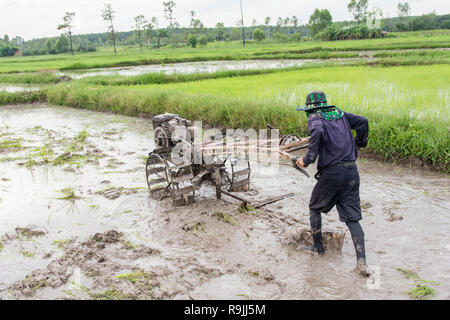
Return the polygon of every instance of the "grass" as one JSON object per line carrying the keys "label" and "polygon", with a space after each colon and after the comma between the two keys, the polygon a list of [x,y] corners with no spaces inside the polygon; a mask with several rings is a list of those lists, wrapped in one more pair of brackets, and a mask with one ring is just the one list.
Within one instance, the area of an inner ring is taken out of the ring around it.
{"label": "grass", "polygon": [[0,89],[0,106],[2,105],[17,104],[22,104],[39,102],[43,102],[46,100],[46,96],[44,91],[35,91],[13,92],[13,93],[2,91]]}
{"label": "grass", "polygon": [[6,74],[0,74],[0,83],[14,83],[35,84],[53,84],[57,83],[61,81],[61,76],[51,72],[38,72],[34,73],[28,73]]}
{"label": "grass", "polygon": [[138,65],[199,61],[228,60],[238,60],[260,58],[272,58],[276,56],[286,58],[299,58],[299,55],[305,55],[301,58],[309,58],[308,54],[315,54],[311,57],[321,57],[343,56],[335,52],[371,50],[389,50],[435,48],[450,47],[449,30],[439,30],[426,33],[401,33],[398,38],[382,39],[334,41],[305,41],[297,43],[280,43],[266,42],[260,43],[249,41],[244,49],[239,41],[210,43],[205,47],[194,48],[186,47],[173,50],[168,47],[150,50],[146,47],[141,54],[138,48],[120,47],[116,56],[111,48],[99,48],[98,52],[79,54],[73,57],[69,54],[23,57],[14,57],[0,58],[0,73],[32,72],[41,70],[75,70],[95,68],[133,66]]}

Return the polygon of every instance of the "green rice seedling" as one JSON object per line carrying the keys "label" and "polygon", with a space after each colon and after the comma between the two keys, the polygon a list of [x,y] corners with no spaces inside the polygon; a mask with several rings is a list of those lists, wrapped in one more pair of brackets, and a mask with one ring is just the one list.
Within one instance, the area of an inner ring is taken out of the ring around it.
{"label": "green rice seedling", "polygon": [[239,226],[239,223],[232,217],[224,213],[220,212],[215,212],[214,215],[220,220],[233,226]]}
{"label": "green rice seedling", "polygon": [[416,285],[416,288],[412,289],[413,290],[408,291],[409,296],[414,299],[418,299],[420,300],[424,299],[428,299],[434,296],[435,294],[435,290],[432,288],[426,286],[420,285]]}
{"label": "green rice seedling", "polygon": [[33,258],[35,255],[35,253],[26,251],[21,251],[21,254],[25,257],[29,258]]}
{"label": "green rice seedling", "polygon": [[111,288],[102,292],[94,293],[90,293],[90,297],[94,299],[95,300],[135,300],[138,298],[133,295],[126,293],[112,287]]}
{"label": "green rice seedling", "polygon": [[57,248],[63,251],[64,251],[65,247],[70,243],[71,243],[71,240],[69,239],[65,240],[54,240],[52,244],[57,246]]}
{"label": "green rice seedling", "polygon": [[424,280],[419,277],[418,273],[407,269],[400,267],[396,269],[407,279],[410,279],[414,281],[415,288],[408,291],[407,293],[411,298],[416,299],[429,299],[435,295],[435,290],[425,285],[426,284],[436,285],[436,286],[441,284],[435,281],[429,280]]}
{"label": "green rice seedling", "polygon": [[63,194],[64,196],[56,199],[61,200],[73,201],[81,199],[81,197],[76,194],[76,188],[74,187],[70,187],[70,186],[60,190],[59,192]]}

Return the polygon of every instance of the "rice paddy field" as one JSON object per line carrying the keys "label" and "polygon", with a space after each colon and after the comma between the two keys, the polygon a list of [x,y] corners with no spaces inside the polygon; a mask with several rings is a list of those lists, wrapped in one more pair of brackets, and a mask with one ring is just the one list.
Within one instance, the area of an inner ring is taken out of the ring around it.
{"label": "rice paddy field", "polygon": [[153,64],[176,62],[219,60],[270,59],[281,58],[287,59],[298,58],[349,58],[358,56],[360,51],[375,50],[403,50],[439,48],[450,48],[450,32],[446,30],[434,30],[430,31],[395,33],[396,38],[361,40],[350,40],[329,42],[325,41],[304,41],[297,43],[261,43],[249,41],[244,49],[240,41],[229,42],[218,42],[210,43],[206,46],[195,48],[185,47],[174,50],[166,47],[159,49],[149,49],[145,47],[141,54],[138,47],[119,47],[115,56],[112,48],[101,48],[96,52],[77,55],[74,57],[69,54],[41,56],[0,58],[0,73],[12,73],[45,70],[71,70]]}
{"label": "rice paddy field", "polygon": [[[322,90],[326,92],[330,102],[347,112],[361,114],[369,119],[371,132],[367,152],[388,161],[406,160],[410,162],[418,159],[429,166],[449,173],[450,136],[449,132],[450,34],[447,30],[428,32],[401,33],[390,39],[336,41],[332,42],[303,42],[295,44],[251,43],[244,49],[238,43],[210,44],[206,47],[195,49],[190,48],[150,50],[146,49],[141,55],[136,48],[121,49],[115,57],[109,49],[73,57],[67,55],[6,58],[0,59],[0,86],[4,83],[38,83],[45,86],[40,91],[8,93],[0,90],[0,104],[5,104],[44,101],[57,105],[147,117],[165,112],[174,112],[191,119],[202,120],[212,126],[240,128],[265,128],[268,123],[281,129],[283,134],[292,133],[307,136],[307,121],[304,113],[295,112],[295,107],[304,103],[305,94],[313,90]],[[68,70],[107,67],[158,63],[212,60],[228,60],[232,66],[233,60],[250,59],[311,59],[300,67],[226,71],[184,74],[149,73],[129,76],[117,75],[95,76],[71,81]]]}

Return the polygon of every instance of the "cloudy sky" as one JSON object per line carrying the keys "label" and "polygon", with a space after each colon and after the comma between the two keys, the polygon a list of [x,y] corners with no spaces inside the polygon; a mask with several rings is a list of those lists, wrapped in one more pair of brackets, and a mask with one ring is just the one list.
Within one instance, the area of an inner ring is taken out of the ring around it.
{"label": "cloudy sky", "polygon": [[[119,31],[129,31],[133,24],[133,18],[139,14],[143,14],[147,17],[157,16],[161,25],[165,25],[163,14],[162,0],[0,0],[0,36],[7,34],[12,38],[18,34],[27,40],[50,36],[57,36],[60,32],[55,29],[61,21],[65,11],[75,11],[77,15],[75,22],[77,34],[101,32],[105,32],[105,25],[100,16],[101,11],[105,2],[111,3],[116,11],[116,26]],[[295,15],[300,19],[300,24],[306,23],[315,8],[328,8],[335,21],[345,20],[350,18],[345,6],[350,0],[243,0],[244,6],[244,19],[247,26],[255,18],[259,23],[263,23],[265,17],[270,16],[273,22],[279,16],[283,17]],[[175,13],[176,18],[182,26],[187,26],[189,22],[189,14],[191,10],[196,11],[198,17],[206,26],[213,26],[219,21],[224,22],[226,26],[235,26],[240,17],[239,0],[175,0],[176,4]],[[430,12],[434,10],[439,14],[450,13],[450,0],[409,0],[412,15],[418,15]],[[370,5],[382,7],[385,15],[396,16],[396,7],[399,0],[369,0]]]}

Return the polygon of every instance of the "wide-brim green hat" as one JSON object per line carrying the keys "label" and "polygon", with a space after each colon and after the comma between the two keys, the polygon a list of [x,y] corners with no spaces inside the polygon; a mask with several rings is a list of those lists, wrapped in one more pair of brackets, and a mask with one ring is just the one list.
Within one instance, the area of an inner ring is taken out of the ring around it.
{"label": "wide-brim green hat", "polygon": [[307,105],[296,108],[297,111],[310,111],[318,109],[330,108],[336,106],[330,105],[328,105],[326,96],[324,92],[320,91],[315,91],[310,93],[306,96],[306,104]]}

